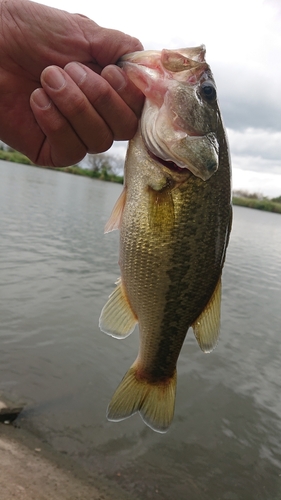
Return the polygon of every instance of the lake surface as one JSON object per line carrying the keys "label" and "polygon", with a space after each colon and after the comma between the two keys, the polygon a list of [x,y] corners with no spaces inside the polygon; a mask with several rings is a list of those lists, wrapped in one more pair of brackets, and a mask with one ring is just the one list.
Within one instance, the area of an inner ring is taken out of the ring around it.
{"label": "lake surface", "polygon": [[118,232],[103,235],[103,229],[122,186],[28,166],[0,162],[0,394],[26,405],[19,424],[36,433],[55,450],[68,456],[90,475],[94,472],[122,492],[127,492],[131,500],[161,499],[166,500],[281,500],[281,215],[234,206],[234,224],[223,277],[222,323],[220,342],[215,351],[207,355],[201,352],[190,329],[182,350],[178,365],[178,388],[174,421],[168,433],[163,435],[151,431],[137,415],[120,423],[106,422],[105,411],[112,394],[127,369],[135,359],[138,347],[138,336],[136,332],[122,342],[103,334],[98,327],[99,314],[118,277]]}

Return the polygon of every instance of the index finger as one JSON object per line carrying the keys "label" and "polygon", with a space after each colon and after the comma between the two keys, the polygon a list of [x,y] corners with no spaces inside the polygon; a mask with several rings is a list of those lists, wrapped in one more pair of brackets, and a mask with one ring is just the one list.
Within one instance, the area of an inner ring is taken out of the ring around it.
{"label": "index finger", "polygon": [[140,117],[144,100],[144,96],[142,93],[127,76],[124,71],[120,68],[114,65],[108,65],[102,70],[101,75],[111,86],[119,95],[123,100],[132,110],[139,119]]}

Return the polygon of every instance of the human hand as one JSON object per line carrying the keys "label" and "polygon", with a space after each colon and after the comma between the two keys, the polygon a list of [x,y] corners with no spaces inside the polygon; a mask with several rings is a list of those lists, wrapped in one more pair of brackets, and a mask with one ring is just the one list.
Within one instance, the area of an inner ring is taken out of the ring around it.
{"label": "human hand", "polygon": [[0,32],[0,111],[2,118],[0,125],[0,138],[9,145],[25,154],[36,164],[54,166],[64,166],[75,163],[82,159],[86,153],[97,153],[107,150],[114,140],[127,140],[132,138],[135,133],[143,102],[143,96],[121,69],[114,65],[123,54],[143,49],[140,42],[118,31],[102,28],[84,16],[69,13],[24,0],[0,0],[0,13],[2,21],[2,32]]}

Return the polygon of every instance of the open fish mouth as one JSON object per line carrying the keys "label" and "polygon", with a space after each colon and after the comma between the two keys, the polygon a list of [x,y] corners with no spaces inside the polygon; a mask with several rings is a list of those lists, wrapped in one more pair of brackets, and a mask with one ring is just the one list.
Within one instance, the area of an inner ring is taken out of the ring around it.
{"label": "open fish mouth", "polygon": [[[200,178],[204,181],[208,180],[218,169],[219,159],[219,146],[216,135],[212,130],[203,132],[191,123],[187,123],[184,127],[180,126],[177,115],[171,113],[165,104],[166,96],[164,102],[160,109],[148,100],[145,105],[141,119],[141,129],[143,140],[148,151],[157,159],[159,163],[175,172],[180,172],[188,170],[195,176]],[[185,119],[191,122],[192,120]]]}
{"label": "open fish mouth", "polygon": [[191,174],[193,175],[191,170],[187,167],[189,166],[184,167],[178,166],[174,161],[170,160],[165,160],[158,156],[153,153],[147,149],[149,156],[155,161],[156,161],[173,172],[186,175],[187,171]]}
{"label": "open fish mouth", "polygon": [[[143,137],[146,148],[149,156],[163,166],[167,168],[174,173],[183,174],[189,173],[206,181],[217,171],[219,162],[219,146],[213,133],[205,136],[192,136],[184,139],[175,144],[173,148],[169,150],[167,156],[161,147],[151,147],[151,143],[148,144],[146,140],[146,136]],[[188,150],[188,156],[186,153]]]}

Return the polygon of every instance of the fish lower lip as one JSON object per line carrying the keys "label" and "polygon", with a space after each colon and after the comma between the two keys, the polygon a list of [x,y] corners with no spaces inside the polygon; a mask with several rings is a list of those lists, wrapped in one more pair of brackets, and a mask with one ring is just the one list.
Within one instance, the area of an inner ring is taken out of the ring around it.
{"label": "fish lower lip", "polygon": [[164,160],[149,151],[149,155],[155,160],[159,163],[166,167],[170,170],[179,173],[186,173],[187,169],[190,172],[188,168],[179,167],[177,164],[172,161]]}

